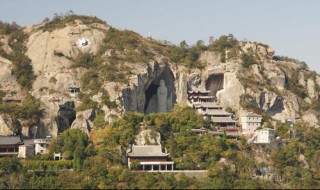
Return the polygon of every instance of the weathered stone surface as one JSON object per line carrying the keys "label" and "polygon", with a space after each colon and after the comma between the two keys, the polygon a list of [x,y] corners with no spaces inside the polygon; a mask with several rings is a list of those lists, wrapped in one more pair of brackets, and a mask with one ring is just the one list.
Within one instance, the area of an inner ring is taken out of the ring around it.
{"label": "weathered stone surface", "polygon": [[[271,115],[274,119],[281,120],[290,119],[294,121],[300,117],[298,96],[285,89],[286,80],[298,72],[299,83],[304,87],[307,93],[306,102],[317,97],[316,84],[320,85],[320,77],[316,75],[316,80],[309,79],[305,82],[305,76],[309,76],[306,70],[301,71],[302,67],[295,63],[286,61],[273,61],[274,50],[265,44],[254,42],[239,42],[241,50],[238,54],[251,53],[259,60],[259,64],[252,65],[248,68],[244,68],[240,58],[231,60],[227,58],[226,63],[221,63],[219,52],[205,51],[199,56],[199,61],[205,64],[205,68],[188,70],[180,64],[168,62],[166,57],[155,51],[153,58],[149,63],[122,63],[131,69],[128,83],[106,82],[102,85],[104,90],[108,91],[111,101],[116,101],[117,109],[110,109],[106,106],[101,107],[105,114],[105,121],[111,123],[121,116],[126,111],[135,111],[146,113],[170,111],[175,103],[182,104],[187,103],[187,91],[195,88],[206,89],[206,83],[210,76],[220,74],[221,77],[213,78],[209,85],[218,101],[224,108],[230,107],[237,112],[241,109],[239,103],[241,94],[248,93],[254,97],[260,107]],[[34,132],[25,130],[25,134],[42,138],[48,135],[55,136],[62,131],[76,125],[84,129],[88,127],[88,115],[83,113],[75,113],[74,109],[80,102],[78,97],[71,97],[66,89],[69,84],[81,85],[80,78],[87,70],[82,68],[72,69],[70,58],[75,58],[81,52],[97,52],[108,27],[100,24],[84,24],[80,21],[76,21],[74,25],[69,25],[64,28],[48,32],[37,30],[38,26],[26,27],[26,31],[30,36],[27,42],[27,54],[32,61],[33,68],[37,77],[31,92],[33,96],[40,99],[44,113],[39,124]],[[11,62],[0,57],[0,65],[2,72],[0,72],[0,88],[8,94],[17,93],[17,97],[24,98],[23,91],[11,73],[13,67]],[[166,103],[159,106],[159,97],[157,93],[162,79],[167,89],[167,96],[161,94]],[[255,81],[260,82],[261,86],[256,85],[244,87],[239,78],[242,75]],[[73,108],[68,111],[59,111],[61,105],[66,102],[75,102]],[[102,57],[109,57],[114,53],[119,55],[124,52],[109,48]],[[316,123],[318,117],[302,113],[305,121]],[[101,93],[97,93],[90,98],[101,103]],[[0,39],[8,49],[4,51],[11,51],[5,38]],[[87,45],[79,45],[79,39]],[[72,125],[72,117],[77,118]],[[64,54],[57,57],[57,53]]]}
{"label": "weathered stone surface", "polygon": [[4,114],[0,114],[0,135],[3,136],[7,136],[14,135],[12,123],[12,121],[9,115]]}
{"label": "weathered stone surface", "polygon": [[222,64],[220,60],[220,55],[214,52],[206,51],[204,52],[200,55],[199,60],[200,62],[207,63],[209,65],[213,65],[217,66],[221,64]]}
{"label": "weathered stone surface", "polygon": [[270,86],[275,86],[277,89],[282,90],[284,89],[285,83],[285,75],[281,69],[274,64],[272,63],[264,63],[263,66],[265,70],[264,73],[270,81]]}
{"label": "weathered stone surface", "polygon": [[315,87],[315,83],[314,80],[309,78],[307,81],[307,88],[309,97],[314,98],[316,97]]}
{"label": "weathered stone surface", "polygon": [[[132,82],[130,86],[126,88],[121,90],[120,98],[123,102],[123,106],[124,110],[131,111],[136,111],[144,113],[150,113],[151,110],[158,112],[158,108],[154,108],[158,101],[158,97],[153,97],[157,95],[157,90],[160,85],[160,80],[164,80],[165,85],[167,89],[167,99],[171,97],[172,101],[172,106],[176,101],[177,97],[176,93],[178,89],[177,88],[179,83],[175,82],[175,75],[173,70],[168,64],[162,63],[153,62],[148,65],[145,73],[138,74],[136,78],[132,78]],[[150,102],[153,106],[149,107]]]}
{"label": "weathered stone surface", "polygon": [[79,129],[83,131],[88,134],[89,134],[93,127],[92,120],[94,119],[95,115],[95,111],[92,109],[88,109],[90,110],[86,110],[78,112],[77,111],[76,118],[72,124],[71,127],[73,129]]}
{"label": "weathered stone surface", "polygon": [[10,54],[12,51],[11,47],[9,45],[9,38],[8,37],[4,37],[0,39],[0,43],[3,45],[1,45],[1,49],[2,49],[8,54]]}
{"label": "weathered stone surface", "polygon": [[15,77],[13,76],[11,71],[12,71],[13,66],[11,62],[11,61],[8,60],[1,57],[0,58],[0,66],[1,70],[0,75],[0,84],[1,90],[8,93],[8,94],[12,92],[13,93],[15,94],[15,98],[20,99],[23,97],[22,90],[20,86],[17,82]]}
{"label": "weathered stone surface", "polygon": [[303,86],[306,86],[306,83],[305,78],[303,72],[300,72],[298,78],[299,76],[299,84]]}
{"label": "weathered stone surface", "polygon": [[311,112],[306,112],[308,113],[304,113],[302,116],[302,120],[309,123],[310,125],[315,127],[319,127],[319,116]]}
{"label": "weathered stone surface", "polygon": [[233,108],[233,110],[238,110],[240,106],[239,105],[240,100],[240,96],[246,92],[238,79],[236,75],[236,73],[230,73],[228,72],[224,74],[224,88],[221,90],[217,92],[217,96],[218,100],[220,103],[224,108],[229,107]]}
{"label": "weathered stone surface", "polygon": [[142,129],[138,135],[136,135],[135,140],[136,145],[159,145],[161,141],[161,137],[159,132],[153,131],[150,129]]}

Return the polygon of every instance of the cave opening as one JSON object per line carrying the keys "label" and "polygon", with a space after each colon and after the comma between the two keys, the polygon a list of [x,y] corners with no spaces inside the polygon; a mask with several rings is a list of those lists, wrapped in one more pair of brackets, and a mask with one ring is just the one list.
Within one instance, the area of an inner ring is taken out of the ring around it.
{"label": "cave opening", "polygon": [[146,114],[164,112],[169,112],[173,109],[172,108],[176,101],[176,92],[174,84],[175,79],[173,74],[169,67],[164,67],[160,72],[160,74],[151,79],[146,83],[144,93],[145,91],[145,95],[144,112]]}
{"label": "cave opening", "polygon": [[70,128],[73,122],[76,118],[75,103],[72,101],[68,101],[61,105],[59,105],[58,115],[57,113],[56,121],[58,126],[58,132],[62,132]]}
{"label": "cave opening", "polygon": [[210,75],[206,81],[205,88],[206,86],[206,90],[210,91],[210,95],[216,96],[216,94],[219,90],[223,89],[224,85],[224,74],[222,73],[218,73],[220,74],[214,74]]}

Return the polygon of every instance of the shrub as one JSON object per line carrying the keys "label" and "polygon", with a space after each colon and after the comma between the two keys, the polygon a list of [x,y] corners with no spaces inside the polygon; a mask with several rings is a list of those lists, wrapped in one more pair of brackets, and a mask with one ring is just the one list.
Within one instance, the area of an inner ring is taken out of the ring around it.
{"label": "shrub", "polygon": [[60,57],[64,57],[64,54],[61,52],[54,50],[54,55]]}
{"label": "shrub", "polygon": [[71,66],[74,67],[81,67],[88,68],[92,67],[96,65],[96,62],[95,55],[91,53],[86,52],[88,53],[83,53],[78,56],[75,61],[73,65]]}
{"label": "shrub", "polygon": [[242,62],[242,66],[246,68],[249,68],[251,65],[258,64],[258,63],[255,58],[252,54],[243,54],[241,58]]}
{"label": "shrub", "polygon": [[84,74],[81,78],[82,86],[84,90],[91,90],[92,93],[94,93],[98,92],[101,87],[101,83],[99,77],[98,71],[96,70],[90,70]]}
{"label": "shrub", "polygon": [[100,113],[98,113],[94,119],[93,122],[94,127],[98,128],[102,128],[106,126],[107,124],[107,123],[104,119],[104,112]]}
{"label": "shrub", "polygon": [[57,80],[53,75],[49,80],[50,83],[56,84]]}
{"label": "shrub", "polygon": [[5,113],[9,114],[14,122],[15,127],[18,127],[16,126],[21,124],[16,120],[21,119],[22,119],[24,123],[24,125],[28,126],[32,126],[37,124],[38,123],[43,112],[40,108],[40,100],[39,100],[34,97],[30,95],[29,95],[22,101],[22,105],[10,104],[8,104],[0,102],[0,113]]}
{"label": "shrub", "polygon": [[70,11],[63,14],[59,14],[55,13],[53,19],[49,22],[45,23],[44,25],[39,28],[39,30],[51,32],[57,29],[64,28],[68,23],[70,24],[74,24],[75,22],[75,20],[80,20],[85,24],[90,24],[95,23],[106,24],[106,22],[99,19],[100,18],[90,16],[80,15],[76,15],[71,11]]}
{"label": "shrub", "polygon": [[13,52],[9,54],[3,51],[0,52],[2,56],[9,60],[13,63],[14,67],[12,73],[16,78],[18,83],[24,88],[28,90],[32,88],[33,81],[34,81],[36,77],[33,72],[33,67],[32,69],[31,60],[23,53],[25,53],[27,49],[25,45],[25,42],[27,38],[28,37],[18,25],[14,24],[10,25],[8,24],[0,23],[0,33],[2,33],[9,36],[9,45]]}
{"label": "shrub", "polygon": [[307,94],[305,88],[300,84],[299,83],[299,77],[298,79],[299,74],[298,72],[293,72],[290,79],[286,74],[285,77],[285,87],[286,89],[291,91],[298,96],[303,99],[307,96]]}
{"label": "shrub", "polygon": [[307,64],[306,63],[306,62],[298,60],[298,59],[291,58],[286,56],[281,56],[277,55],[273,57],[273,60],[278,61],[292,62],[300,66],[301,68],[306,70],[309,69]]}
{"label": "shrub", "polygon": [[117,107],[116,103],[115,101],[111,101],[110,98],[109,94],[108,92],[104,90],[102,95],[101,98],[102,102],[106,105],[108,106],[108,108],[112,109]]}
{"label": "shrub", "polygon": [[219,39],[214,41],[213,43],[208,46],[208,49],[212,51],[219,52],[220,54],[220,61],[223,63],[227,62],[226,61],[226,50],[229,50],[228,57],[230,59],[235,57],[238,53],[238,40],[231,34],[227,35],[221,35]]}
{"label": "shrub", "polygon": [[91,99],[89,94],[81,93],[80,93],[79,97],[82,103],[82,104],[77,107],[77,111],[81,111],[91,109],[97,108],[98,107],[98,103],[92,100]]}

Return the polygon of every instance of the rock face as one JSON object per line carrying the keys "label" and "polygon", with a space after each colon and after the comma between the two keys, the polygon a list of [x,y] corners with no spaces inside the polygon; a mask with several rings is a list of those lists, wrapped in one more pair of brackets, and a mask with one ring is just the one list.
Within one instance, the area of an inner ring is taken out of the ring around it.
{"label": "rock face", "polygon": [[160,64],[156,62],[147,65],[147,73],[142,73],[132,80],[132,86],[131,86],[122,90],[121,98],[123,102],[123,106],[124,110],[131,111],[136,111],[144,113],[149,113],[166,112],[171,110],[173,106],[177,99],[177,95],[176,94],[177,88],[180,89],[177,82],[175,81],[175,77],[172,70],[168,64]]}
{"label": "rock face", "polygon": [[70,59],[77,57],[79,53],[91,52],[96,53],[105,35],[104,31],[106,31],[110,26],[95,23],[89,24],[83,24],[80,20],[76,20],[74,25],[68,25],[64,28],[55,30],[51,32],[38,30],[37,27],[26,28],[26,31],[30,36],[27,43],[28,50],[26,54],[32,61],[33,69],[37,77],[33,85],[32,95],[41,100],[44,110],[44,115],[42,118],[37,130],[37,137],[44,137],[48,135],[55,136],[60,132],[68,128],[70,128],[72,119],[76,117],[74,112],[75,104],[74,102],[73,105],[65,102],[77,101],[77,97],[72,97],[70,93],[67,91],[68,85],[73,85],[80,86],[80,79],[84,71],[80,69],[70,69],[72,62]]}
{"label": "rock face", "polygon": [[12,121],[10,117],[10,116],[4,114],[0,114],[0,135],[3,136],[7,136],[14,135],[14,133],[12,127]]}
{"label": "rock face", "polygon": [[1,70],[0,75],[0,87],[2,91],[6,92],[7,96],[15,96],[12,98],[17,99],[22,99],[24,96],[21,86],[18,84],[14,76],[13,76],[11,71],[13,67],[13,64],[8,60],[1,57],[0,58],[0,66]]}
{"label": "rock face", "polygon": [[139,134],[135,137],[135,141],[136,145],[159,145],[161,141],[161,137],[159,132],[156,132],[149,129],[142,129]]}
{"label": "rock face", "polygon": [[[264,44],[253,42],[239,42],[238,53],[236,59],[229,55],[230,51],[226,49],[226,63],[221,63],[221,53],[207,50],[200,53],[198,61],[203,64],[204,69],[186,69],[183,64],[170,62],[168,58],[161,51],[149,50],[153,58],[144,63],[132,63],[124,61],[122,65],[130,67],[130,76],[125,76],[129,83],[120,83],[115,81],[102,83],[103,90],[107,91],[111,101],[116,102],[116,108],[109,108],[105,105],[99,105],[105,113],[105,121],[112,123],[126,111],[135,111],[147,114],[171,111],[175,104],[187,104],[188,90],[197,89],[209,89],[223,109],[229,107],[239,114],[243,111],[240,102],[241,95],[248,94],[252,97],[255,104],[270,115],[274,120],[290,120],[295,121],[300,119],[313,123],[315,127],[318,122],[318,114],[300,111],[300,104],[307,102],[311,103],[319,98],[318,89],[320,85],[320,76],[302,68],[299,64],[283,61],[275,61],[273,57],[275,52],[271,48]],[[54,137],[59,133],[70,128],[79,128],[87,132],[93,127],[91,122],[95,112],[91,110],[76,113],[75,109],[81,103],[79,97],[67,91],[70,85],[79,87],[81,93],[81,77],[89,70],[82,68],[71,68],[73,61],[79,54],[89,52],[96,55],[110,26],[95,23],[85,24],[78,20],[75,22],[49,32],[40,30],[41,25],[28,27],[24,31],[30,36],[26,42],[27,50],[26,54],[32,61],[32,67],[37,76],[30,94],[41,100],[41,109],[44,110],[42,118],[37,126],[25,126],[23,133],[28,136],[40,138],[49,135]],[[13,96],[17,99],[23,99],[26,93],[16,81],[15,77],[11,73],[13,66],[9,60],[0,57],[0,89],[5,92],[7,96]],[[0,116],[0,135],[11,135],[12,123],[7,116]],[[298,78],[295,81],[307,96],[302,98],[295,94],[292,89],[288,89],[288,80],[293,77]],[[254,55],[258,63],[246,67],[242,64],[241,55],[245,53]],[[106,49],[102,57],[111,57],[116,50],[126,56],[127,49],[120,50]],[[11,50],[6,37],[0,37],[2,44],[1,48],[10,54]],[[101,103],[102,91],[92,96],[92,100]],[[152,46],[150,42],[141,38],[138,42],[148,47]]]}
{"label": "rock face", "polygon": [[92,109],[88,110],[82,111],[81,112],[77,112],[76,117],[76,118],[73,122],[71,126],[72,129],[76,128],[81,130],[88,134],[89,134],[93,127],[92,120],[94,119],[95,115],[95,111]]}

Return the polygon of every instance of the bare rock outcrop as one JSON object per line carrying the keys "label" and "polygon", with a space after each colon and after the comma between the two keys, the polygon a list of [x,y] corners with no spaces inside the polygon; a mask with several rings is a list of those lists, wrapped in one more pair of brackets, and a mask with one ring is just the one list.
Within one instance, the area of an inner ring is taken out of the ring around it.
{"label": "bare rock outcrop", "polygon": [[155,131],[153,131],[150,129],[142,129],[138,135],[136,135],[135,140],[136,145],[160,145],[161,139],[160,133]]}
{"label": "bare rock outcrop", "polygon": [[[105,121],[112,123],[127,111],[135,111],[147,114],[160,111],[170,111],[175,104],[187,104],[188,90],[197,89],[207,89],[215,96],[218,103],[224,108],[230,107],[237,112],[241,112],[240,99],[241,95],[248,94],[253,97],[256,105],[276,120],[295,120],[300,118],[299,112],[304,121],[311,122],[314,126],[318,125],[318,116],[312,112],[301,113],[299,102],[305,101],[310,103],[318,98],[317,85],[320,86],[320,76],[310,77],[309,71],[302,69],[301,65],[289,61],[273,60],[274,50],[265,44],[254,42],[241,42],[237,44],[237,57],[228,56],[231,50],[226,47],[226,60],[221,63],[221,54],[217,51],[205,50],[199,56],[198,60],[204,68],[200,69],[188,69],[181,64],[170,62],[166,55],[154,50],[149,50],[153,57],[144,63],[129,63],[124,60],[122,64],[130,68],[130,76],[125,76],[130,80],[125,83],[105,81],[102,85],[103,90],[108,92],[110,100],[116,102],[116,108],[111,109],[104,105],[100,107],[105,113]],[[58,133],[70,128],[79,128],[87,132],[93,127],[91,121],[95,114],[92,109],[76,113],[75,109],[79,103],[79,98],[75,95],[68,92],[67,88],[71,85],[81,87],[80,78],[89,70],[82,68],[71,68],[73,61],[79,54],[89,52],[96,55],[110,26],[95,23],[89,24],[84,24],[78,19],[72,24],[68,24],[64,27],[48,32],[39,29],[44,25],[26,27],[25,32],[29,35],[26,54],[32,61],[31,63],[34,71],[37,76],[31,91],[32,95],[41,100],[41,109],[45,111],[37,126],[25,126],[24,134],[28,136],[43,137],[49,135],[55,137]],[[24,95],[22,89],[11,72],[14,65],[8,60],[0,57],[0,68],[5,72],[0,72],[0,88],[8,96],[14,94],[18,98],[23,99]],[[307,94],[304,100],[288,88],[288,80],[293,77],[297,77],[300,85]],[[1,125],[7,127],[1,127],[0,134],[11,134],[9,130],[11,125],[10,119],[5,119],[1,115],[0,120]],[[256,59],[255,63],[244,67],[240,57],[245,54],[250,54]],[[113,53],[123,56],[121,50],[107,49],[101,58],[111,57]],[[1,38],[2,47],[9,54],[12,50],[8,44],[8,38]],[[101,105],[102,92],[98,92],[90,97]],[[139,42],[148,47],[152,46],[148,41],[141,38]],[[161,97],[157,93],[160,86],[165,88]],[[159,106],[159,101],[164,100],[165,106]],[[149,135],[150,131],[146,131],[141,136]]]}
{"label": "bare rock outcrop", "polygon": [[309,78],[307,81],[307,86],[308,94],[310,98],[314,98],[316,97],[315,84],[314,80]]}
{"label": "bare rock outcrop", "polygon": [[14,135],[12,121],[9,115],[4,114],[0,114],[0,136],[9,136]]}
{"label": "bare rock outcrop", "polygon": [[93,120],[95,116],[95,112],[94,109],[88,109],[90,110],[86,110],[78,112],[77,111],[76,118],[73,122],[71,126],[72,129],[79,129],[83,131],[88,134],[89,134],[93,127],[92,120]]}
{"label": "bare rock outcrop", "polygon": [[127,88],[121,90],[120,97],[119,97],[123,103],[123,109],[127,111],[136,111],[144,113],[147,111],[149,104],[152,104],[153,96],[156,96],[157,90],[160,85],[160,81],[163,80],[167,89],[167,98],[172,100],[169,106],[171,110],[177,98],[176,92],[180,89],[177,90],[177,88],[181,87],[177,81],[176,76],[175,69],[170,66],[169,64],[165,63],[152,62],[147,65],[146,72],[138,74],[137,77],[132,78],[130,84]]}
{"label": "bare rock outcrop", "polygon": [[307,112],[302,115],[302,120],[309,123],[311,126],[315,127],[319,127],[319,115],[311,112]]}

